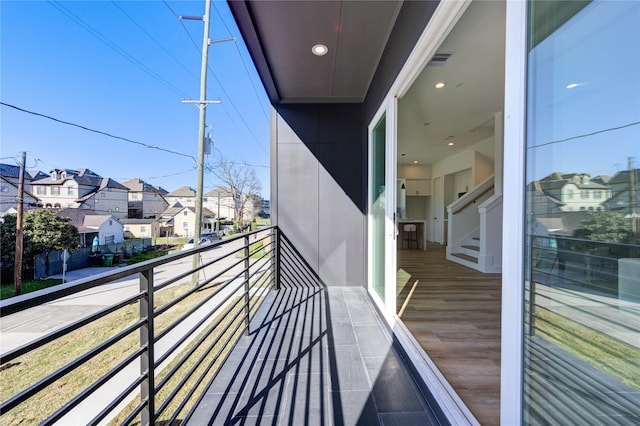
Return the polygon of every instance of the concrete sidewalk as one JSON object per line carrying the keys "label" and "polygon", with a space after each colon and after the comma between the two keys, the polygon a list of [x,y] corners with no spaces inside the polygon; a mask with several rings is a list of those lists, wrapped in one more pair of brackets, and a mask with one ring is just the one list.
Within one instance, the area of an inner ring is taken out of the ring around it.
{"label": "concrete sidewalk", "polygon": [[[64,277],[66,282],[68,282],[107,272],[112,270],[127,265],[123,264],[122,266],[100,267],[90,267],[72,270],[66,272]],[[63,279],[63,273],[58,273],[60,274],[54,274],[46,278],[53,279]]]}

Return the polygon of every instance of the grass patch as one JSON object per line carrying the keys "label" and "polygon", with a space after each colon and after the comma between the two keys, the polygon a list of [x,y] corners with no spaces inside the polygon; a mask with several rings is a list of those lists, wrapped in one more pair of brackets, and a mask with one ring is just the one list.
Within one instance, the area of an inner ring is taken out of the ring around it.
{"label": "grass patch", "polygon": [[544,308],[536,307],[536,332],[539,336],[563,349],[608,375],[636,390],[640,390],[640,384],[637,379],[640,375],[640,351],[636,348],[612,338],[605,334],[595,331]]}
{"label": "grass patch", "polygon": [[[61,279],[44,279],[42,280],[37,280],[22,282],[21,287],[21,294],[25,294],[31,292],[47,288],[56,285],[63,283]],[[2,284],[0,287],[0,300],[10,298],[15,296],[15,291],[14,282],[9,284]]]}
{"label": "grass patch", "polygon": [[[95,347],[139,319],[139,307],[136,302],[74,332],[2,366],[0,370],[0,399],[4,401]],[[7,413],[0,414],[0,425],[36,424],[41,422],[138,348],[140,333],[136,330],[103,352]],[[186,311],[204,300],[216,290],[217,284],[211,284],[198,291],[154,319],[154,331],[156,336]],[[213,339],[218,337],[225,324],[232,321],[235,311],[226,315],[223,323],[207,339],[202,347],[196,350],[178,372],[156,395],[156,410],[171,392],[177,388],[177,383],[185,377],[189,368],[196,364],[198,358]],[[214,349],[197,366],[198,370],[180,390],[176,398],[167,408],[156,424],[164,424],[184,399],[186,391],[195,385],[194,381],[218,350]],[[192,288],[190,282],[163,289],[155,294],[155,308],[161,307]],[[157,371],[156,385],[176,362],[178,358],[162,371]],[[237,338],[242,329],[233,333],[233,325],[222,340]],[[190,400],[180,413],[184,415],[194,402]],[[139,401],[139,396],[127,408],[135,407]],[[179,356],[191,349],[194,343],[190,343]],[[219,360],[209,373],[209,377],[216,371]],[[208,378],[197,388],[202,390]],[[122,414],[116,419],[123,420],[127,414]],[[224,351],[216,357],[223,360]],[[137,369],[139,361],[133,361]],[[241,303],[235,310],[241,310]]]}
{"label": "grass patch", "polygon": [[141,262],[160,257],[167,255],[170,252],[167,250],[160,250],[158,251],[152,251],[141,253],[136,254],[130,258],[126,260],[127,265],[130,265]]}
{"label": "grass patch", "polygon": [[[0,399],[5,400],[80,356],[133,323],[138,320],[139,310],[138,304],[132,304],[47,345],[13,361],[9,367],[5,365],[0,374]],[[115,366],[139,346],[139,332],[135,331],[83,365],[52,384],[32,398],[0,417],[0,423],[6,425],[39,423],[99,377]],[[205,299],[213,290],[213,286],[209,286],[191,296],[155,319],[155,333],[158,333],[178,318],[181,313]],[[156,307],[163,305],[191,288],[191,284],[181,284],[156,293],[155,298]]]}

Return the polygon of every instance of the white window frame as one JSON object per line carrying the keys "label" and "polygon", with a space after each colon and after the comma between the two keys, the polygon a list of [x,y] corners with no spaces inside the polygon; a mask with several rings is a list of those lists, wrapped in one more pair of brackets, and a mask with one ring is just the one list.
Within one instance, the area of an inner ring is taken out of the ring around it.
{"label": "white window frame", "polygon": [[503,203],[503,211],[511,213],[503,216],[503,234],[502,284],[501,369],[500,420],[503,425],[522,425],[523,365],[524,272],[524,244],[525,158],[527,43],[527,1],[507,2],[506,12],[505,63],[504,166],[504,176],[510,177],[504,180]]}

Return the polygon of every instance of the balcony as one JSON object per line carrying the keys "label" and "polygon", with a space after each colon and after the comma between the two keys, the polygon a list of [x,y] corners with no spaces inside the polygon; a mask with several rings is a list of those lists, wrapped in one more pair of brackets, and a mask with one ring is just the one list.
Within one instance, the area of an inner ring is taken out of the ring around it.
{"label": "balcony", "polygon": [[3,301],[1,307],[3,342],[0,376],[2,423],[119,424],[225,424],[266,422],[284,424],[440,424],[442,415],[425,388],[418,385],[363,288],[325,286],[306,264],[292,243],[274,227],[193,249]]}

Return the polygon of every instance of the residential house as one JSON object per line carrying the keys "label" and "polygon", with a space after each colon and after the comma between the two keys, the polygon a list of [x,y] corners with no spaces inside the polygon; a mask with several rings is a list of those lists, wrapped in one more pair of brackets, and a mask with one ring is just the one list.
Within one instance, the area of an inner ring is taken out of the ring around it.
{"label": "residential house", "polygon": [[[17,202],[20,172],[20,166],[5,164],[0,164],[0,216],[11,212],[17,209]],[[27,210],[38,206],[39,200],[30,192],[31,186],[30,184],[33,179],[29,172],[25,171],[24,176],[24,201],[23,208]]]}
{"label": "residential house", "polygon": [[109,214],[105,215],[93,210],[74,208],[61,209],[57,216],[69,218],[71,224],[77,228],[80,235],[80,247],[91,247],[95,236],[99,237],[99,244],[102,245],[124,242],[124,229],[120,220],[113,215]]}
{"label": "residential house", "polygon": [[[187,206],[183,206],[178,203],[164,211],[156,221],[156,225],[158,230],[159,236],[167,236],[190,237],[195,234],[195,207]],[[202,208],[202,225],[201,234],[213,232],[216,228],[217,219],[215,214],[207,208]]]}
{"label": "residential house", "polygon": [[219,186],[208,192],[203,195],[203,207],[208,209],[215,213],[218,218],[232,221],[236,219],[236,201],[228,188]]}
{"label": "residential house", "polygon": [[88,169],[67,170],[55,169],[51,171],[51,176],[32,182],[33,192],[42,202],[44,207],[57,209],[70,208],[77,208],[93,210],[101,214],[112,215],[116,218],[126,218],[128,209],[128,188],[110,178],[104,178]]}
{"label": "residential house", "polygon": [[144,219],[130,218],[120,220],[124,228],[124,234],[125,238],[152,238],[160,236],[160,222],[153,218]]}
{"label": "residential house", "polygon": [[188,186],[184,186],[182,187],[163,195],[169,206],[173,206],[175,203],[179,203],[183,206],[188,206],[195,207],[196,190]]}
{"label": "residential house", "polygon": [[636,218],[640,217],[640,169],[627,170],[620,171],[611,178],[608,183],[611,189],[612,194],[605,204],[607,210],[615,211],[625,215],[631,215],[636,214]]}
{"label": "residential house", "polygon": [[[0,178],[0,217],[8,213],[17,212],[17,207],[19,192],[19,188],[17,184],[1,175]],[[29,192],[25,190],[23,193],[23,208],[25,211],[39,206],[40,200],[34,196]]]}
{"label": "residential house", "polygon": [[[623,318],[613,294],[589,286],[590,269],[559,270],[557,262],[537,262],[534,241],[565,223],[550,216],[554,212],[594,212],[604,208],[611,189],[588,177],[637,154],[637,124],[640,51],[640,10],[635,2],[490,2],[485,1],[425,2],[270,2],[228,1],[271,103],[271,214],[285,242],[296,250],[278,265],[292,275],[305,264],[326,287],[364,287],[416,375],[449,424],[583,424],[596,418],[602,423],[638,422],[637,376],[616,369],[614,360],[626,359],[612,348],[626,344],[640,351],[640,329]],[[442,271],[458,262],[480,271],[447,301],[447,311],[436,311],[456,284],[454,279],[438,293],[438,281],[425,288],[436,270],[419,269],[420,258],[443,247],[447,246]],[[418,226],[421,252],[399,249],[403,223]],[[585,349],[578,350],[554,332],[566,328],[568,322],[593,334],[579,342]],[[400,299],[397,278],[402,270],[413,279],[412,300]],[[613,287],[620,280],[637,280],[616,266],[613,273],[599,277]],[[589,254],[580,243],[562,248],[585,265]],[[619,263],[621,268],[638,261],[636,252],[623,249],[631,261]],[[485,314],[472,324],[463,322],[481,310]],[[636,311],[639,305],[625,300],[623,310]],[[607,342],[606,357],[596,344],[600,338]],[[365,413],[368,404],[348,408]],[[607,67],[592,65],[607,56]],[[546,198],[542,207],[536,204],[536,195]],[[626,334],[616,333],[610,326],[623,328]],[[559,169],[574,171],[568,174],[553,173]],[[630,208],[628,199],[620,208]]]}
{"label": "residential house", "polygon": [[166,210],[168,206],[168,202],[163,198],[168,192],[162,188],[151,185],[140,179],[135,178],[121,183],[129,189],[128,198],[128,218],[144,219],[151,218],[155,218],[161,213]]}
{"label": "residential house", "polygon": [[583,173],[562,174],[555,172],[535,183],[540,189],[542,193],[563,204],[558,207],[563,211],[602,211],[605,207],[605,201],[611,197],[611,190],[607,185],[591,181],[589,174]]}
{"label": "residential house", "polygon": [[[4,164],[0,163],[0,177],[13,184],[17,187],[19,183],[20,173],[20,167],[15,165]],[[24,177],[24,187],[26,191],[30,191],[30,185],[33,178],[29,172],[25,170]]]}

